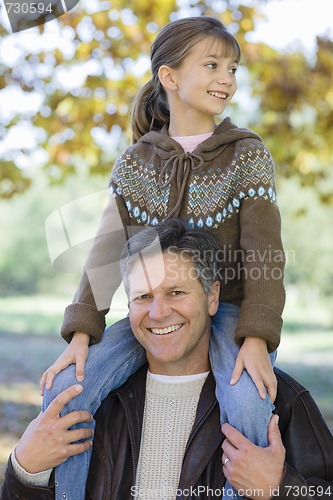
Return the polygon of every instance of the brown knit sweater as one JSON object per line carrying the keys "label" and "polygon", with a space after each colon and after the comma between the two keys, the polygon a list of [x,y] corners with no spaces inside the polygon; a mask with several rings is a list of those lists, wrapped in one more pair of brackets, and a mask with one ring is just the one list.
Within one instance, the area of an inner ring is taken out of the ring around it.
{"label": "brown knit sweater", "polygon": [[239,129],[227,118],[216,128],[213,135],[200,144],[192,153],[185,153],[181,145],[168,135],[166,127],[159,132],[153,131],[148,133],[119,157],[112,171],[109,203],[105,210],[94,246],[88,258],[79,288],[72,304],[66,308],[62,330],[63,337],[69,342],[74,331],[82,331],[92,336],[92,342],[99,342],[105,326],[105,315],[108,310],[114,293],[120,283],[119,256],[126,239],[146,225],[153,225],[169,217],[182,217],[197,225],[213,232],[221,246],[220,260],[221,300],[242,306],[234,339],[239,343],[247,336],[261,337],[267,341],[269,350],[275,350],[279,344],[285,295],[283,283],[283,273],[285,260],[281,239],[281,223],[276,201],[274,167],[270,153],[256,134],[246,129]]}

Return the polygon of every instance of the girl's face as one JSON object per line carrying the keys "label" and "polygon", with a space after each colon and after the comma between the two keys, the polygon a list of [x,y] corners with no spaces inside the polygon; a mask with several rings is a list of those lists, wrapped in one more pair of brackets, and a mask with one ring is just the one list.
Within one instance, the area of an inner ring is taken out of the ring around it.
{"label": "girl's face", "polygon": [[178,117],[172,115],[176,113],[179,117],[194,123],[207,122],[223,112],[236,92],[236,77],[235,75],[238,65],[233,54],[226,54],[226,48],[223,41],[207,38],[194,45],[178,69],[170,68],[177,90],[173,94],[174,105],[170,107],[171,119]]}

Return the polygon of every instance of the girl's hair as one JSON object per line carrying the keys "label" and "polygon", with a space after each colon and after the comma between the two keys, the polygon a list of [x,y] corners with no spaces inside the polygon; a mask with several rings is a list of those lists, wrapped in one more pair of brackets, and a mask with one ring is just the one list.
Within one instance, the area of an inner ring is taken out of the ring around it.
{"label": "girl's hair", "polygon": [[152,78],[143,86],[134,99],[131,110],[131,119],[132,137],[134,143],[151,130],[160,130],[165,124],[169,125],[170,113],[166,93],[159,80],[158,71],[162,65],[167,65],[173,68],[179,67],[192,47],[202,40],[208,37],[221,41],[225,44],[226,56],[232,53],[237,61],[240,61],[241,52],[239,44],[232,34],[228,32],[223,23],[214,17],[202,16],[200,17],[189,17],[177,20],[166,25],[157,36],[151,47],[151,60]]}

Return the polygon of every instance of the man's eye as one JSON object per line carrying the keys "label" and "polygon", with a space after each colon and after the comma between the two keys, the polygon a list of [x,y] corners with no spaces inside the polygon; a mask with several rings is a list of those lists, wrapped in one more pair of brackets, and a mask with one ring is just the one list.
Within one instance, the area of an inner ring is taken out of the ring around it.
{"label": "man's eye", "polygon": [[131,300],[136,302],[146,300],[150,297],[149,296],[148,294],[144,294],[140,295],[136,297],[133,299]]}
{"label": "man's eye", "polygon": [[180,290],[176,290],[172,292],[171,291],[171,295],[175,296],[179,296],[185,294],[185,292]]}

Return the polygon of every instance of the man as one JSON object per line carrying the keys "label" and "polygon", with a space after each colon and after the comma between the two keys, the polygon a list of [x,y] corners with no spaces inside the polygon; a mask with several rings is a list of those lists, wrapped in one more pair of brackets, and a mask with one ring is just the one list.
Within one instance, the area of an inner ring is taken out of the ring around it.
{"label": "man", "polygon": [[[96,424],[92,457],[85,496],[88,500],[141,498],[150,499],[221,498],[226,478],[242,495],[255,500],[272,498],[333,498],[333,439],[309,393],[286,374],[278,371],[278,396],[275,403],[280,425],[273,416],[268,431],[269,447],[263,448],[254,445],[228,424],[222,426],[222,436],[219,421],[219,411],[214,392],[215,386],[209,363],[208,350],[211,325],[210,318],[217,311],[219,295],[218,264],[214,256],[218,250],[214,238],[204,230],[187,228],[181,221],[171,221],[153,229],[146,229],[129,240],[122,259],[122,274],[129,301],[129,313],[133,333],[146,350],[148,365],[142,368],[120,388],[106,398],[95,416]],[[51,469],[70,456],[87,450],[91,447],[89,429],[68,430],[74,423],[89,421],[92,417],[86,412],[74,412],[63,417],[58,416],[65,404],[81,391],[77,385],[66,390],[55,399],[46,411],[34,420],[22,437],[8,463],[1,499],[54,499]],[[72,443],[82,438],[82,443]]]}

